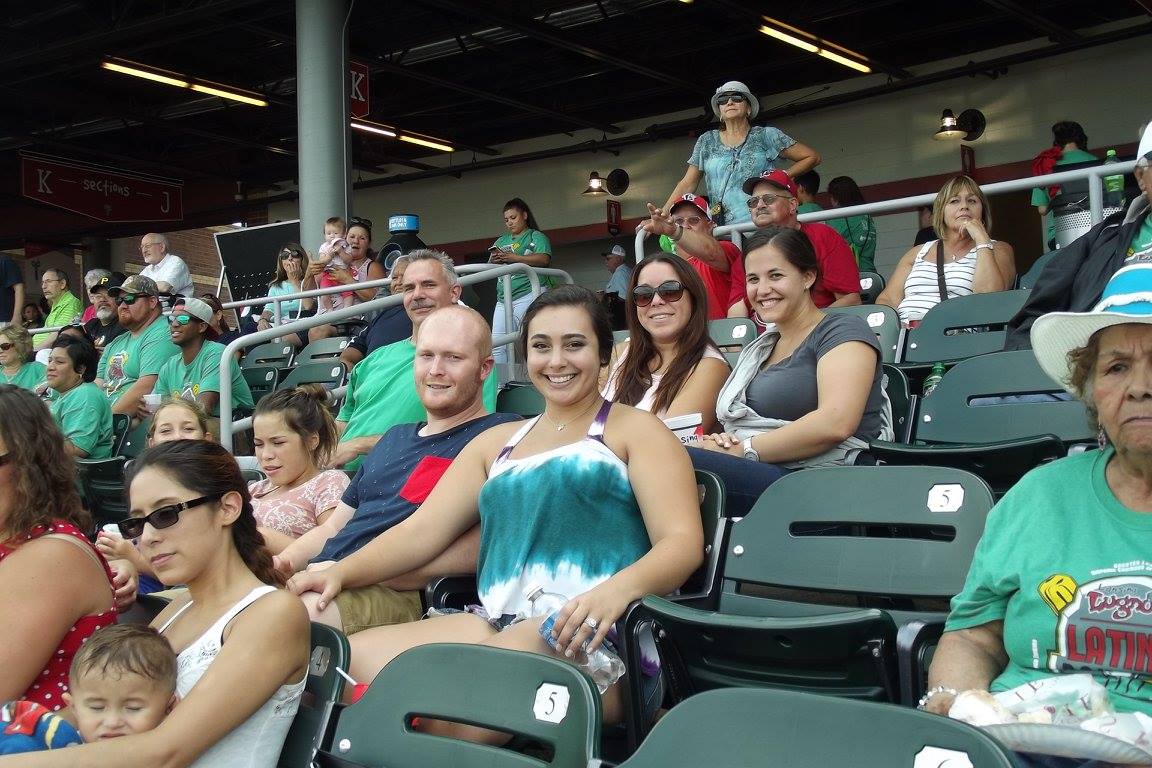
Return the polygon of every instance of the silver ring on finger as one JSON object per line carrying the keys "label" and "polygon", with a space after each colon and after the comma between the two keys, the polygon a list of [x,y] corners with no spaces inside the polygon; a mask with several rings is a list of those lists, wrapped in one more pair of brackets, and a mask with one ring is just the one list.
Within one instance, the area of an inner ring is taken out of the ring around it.
{"label": "silver ring on finger", "polygon": [[586,626],[595,631],[599,625],[599,620],[592,617],[587,617],[584,622]]}

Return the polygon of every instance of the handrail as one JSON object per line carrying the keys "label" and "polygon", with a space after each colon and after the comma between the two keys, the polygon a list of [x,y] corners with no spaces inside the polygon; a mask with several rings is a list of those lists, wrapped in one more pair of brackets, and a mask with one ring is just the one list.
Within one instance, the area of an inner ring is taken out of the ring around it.
{"label": "handrail", "polygon": [[58,332],[71,326],[67,325],[62,325],[64,326],[44,327],[40,328],[24,329],[31,335],[37,335],[45,333]]}
{"label": "handrail", "polygon": [[[1089,184],[1089,198],[1091,222],[1096,225],[1103,217],[1103,189],[1102,178],[1106,176],[1131,173],[1137,162],[1133,160],[1058,172],[1040,176],[1032,176],[980,185],[980,189],[987,195],[1052,186],[1087,178]],[[802,222],[817,222],[854,216],[903,212],[920,206],[933,204],[937,194],[933,192],[878,202],[816,211],[799,215],[798,220]],[[738,245],[742,244],[742,233],[757,230],[756,225],[750,221],[738,224],[717,226],[713,231],[713,236],[722,239],[726,236]],[[635,240],[635,250],[638,261],[643,258],[643,242],[648,233],[638,229]]]}
{"label": "handrail", "polygon": [[[330,324],[359,316],[367,312],[398,305],[403,301],[403,295],[389,295],[358,304],[334,310],[325,314],[295,320],[278,327],[261,330],[236,338],[227,344],[221,354],[220,372],[230,371],[230,361],[241,349],[261,344],[284,335],[321,325]],[[520,263],[502,265],[468,265],[486,267],[482,270],[468,270],[480,274],[467,274],[459,280],[459,285],[470,285],[518,273],[526,273],[538,292],[539,280],[530,266]],[[230,386],[221,386],[219,394],[220,429],[220,442],[227,450],[232,451],[232,392]]]}
{"label": "handrail", "polygon": [[293,293],[274,296],[255,297],[247,299],[232,301],[221,305],[223,309],[234,309],[238,307],[273,304],[273,314],[277,325],[281,322],[279,302],[309,298],[336,293],[341,293],[361,290],[365,288],[378,288],[391,285],[391,278],[389,277],[335,286],[331,286]]}

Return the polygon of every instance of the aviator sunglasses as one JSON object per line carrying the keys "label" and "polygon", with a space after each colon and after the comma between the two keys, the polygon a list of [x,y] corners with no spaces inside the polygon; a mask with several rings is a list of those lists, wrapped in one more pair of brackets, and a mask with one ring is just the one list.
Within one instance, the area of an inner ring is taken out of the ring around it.
{"label": "aviator sunglasses", "polygon": [[665,282],[654,288],[646,285],[640,285],[633,289],[632,296],[637,307],[645,307],[651,304],[655,295],[659,294],[660,298],[667,303],[678,301],[683,295],[685,289],[681,282],[673,280]]}
{"label": "aviator sunglasses", "polygon": [[170,527],[177,523],[181,512],[221,498],[224,494],[213,494],[196,498],[185,502],[164,506],[156,509],[149,514],[141,517],[131,517],[119,521],[117,525],[122,536],[127,539],[137,539],[142,535],[145,524],[150,524],[154,529],[158,530]]}

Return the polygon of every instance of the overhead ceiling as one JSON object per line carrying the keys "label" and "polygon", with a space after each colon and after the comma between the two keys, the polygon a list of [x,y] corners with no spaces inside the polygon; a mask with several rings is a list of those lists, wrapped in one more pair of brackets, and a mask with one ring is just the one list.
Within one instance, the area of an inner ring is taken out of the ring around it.
{"label": "overhead ceiling", "polygon": [[[593,128],[609,141],[621,136],[621,122],[682,110],[699,109],[702,123],[708,97],[718,84],[733,77],[746,81],[770,108],[772,95],[846,79],[853,72],[757,32],[765,14],[865,55],[894,89],[915,81],[906,70],[920,64],[1044,37],[1062,49],[1097,43],[1084,30],[1125,19],[1139,23],[1120,35],[1148,34],[1152,0],[976,0],[966,3],[937,3],[920,0],[530,0],[359,0],[352,7],[348,28],[350,57],[371,67],[371,120],[448,140],[463,153],[462,162],[507,160],[491,148],[515,140]],[[19,151],[44,153],[233,189],[270,190],[296,175],[295,20],[292,0],[52,0],[42,4],[4,3],[0,21],[0,172],[17,181]],[[264,94],[268,107],[252,107],[106,71],[99,65],[109,55]],[[367,176],[427,173],[426,149],[353,131],[353,166]],[[0,209],[8,219],[24,205],[17,182],[0,186]],[[67,236],[114,229],[93,221],[68,226]],[[0,244],[15,234],[5,225]]]}

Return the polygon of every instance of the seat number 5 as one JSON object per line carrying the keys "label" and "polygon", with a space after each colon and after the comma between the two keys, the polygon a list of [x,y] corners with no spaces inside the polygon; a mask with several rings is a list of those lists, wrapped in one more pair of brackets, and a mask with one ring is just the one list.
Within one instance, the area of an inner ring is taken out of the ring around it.
{"label": "seat number 5", "polygon": [[566,687],[547,683],[542,683],[537,690],[533,710],[536,720],[558,724],[563,721],[567,714],[570,698],[570,693]]}

